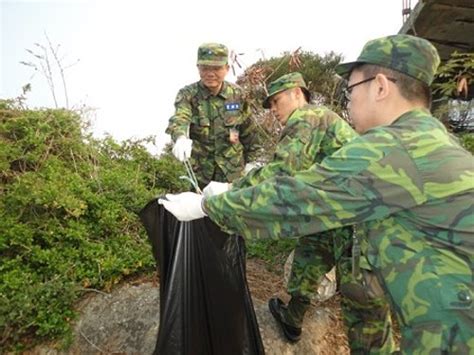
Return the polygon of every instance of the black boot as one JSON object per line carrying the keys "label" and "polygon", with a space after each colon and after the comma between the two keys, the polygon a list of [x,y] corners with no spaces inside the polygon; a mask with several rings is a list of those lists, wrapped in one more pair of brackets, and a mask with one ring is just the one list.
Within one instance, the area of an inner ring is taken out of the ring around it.
{"label": "black boot", "polygon": [[290,325],[285,322],[285,315],[288,310],[286,306],[281,299],[274,297],[269,300],[268,306],[271,313],[277,322],[280,326],[286,338],[291,342],[296,342],[300,340],[302,330],[301,327],[297,327]]}
{"label": "black boot", "polygon": [[304,296],[297,294],[293,294],[288,304],[286,313],[285,314],[285,320],[287,323],[297,327],[301,327],[303,323],[304,317],[306,313],[309,309],[311,304],[311,301],[309,297]]}

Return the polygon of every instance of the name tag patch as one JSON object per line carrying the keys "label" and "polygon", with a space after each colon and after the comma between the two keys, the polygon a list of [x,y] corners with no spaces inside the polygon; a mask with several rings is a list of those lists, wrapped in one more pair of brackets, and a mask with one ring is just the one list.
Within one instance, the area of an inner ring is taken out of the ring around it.
{"label": "name tag patch", "polygon": [[225,106],[225,110],[228,111],[236,111],[240,110],[240,103],[226,103]]}

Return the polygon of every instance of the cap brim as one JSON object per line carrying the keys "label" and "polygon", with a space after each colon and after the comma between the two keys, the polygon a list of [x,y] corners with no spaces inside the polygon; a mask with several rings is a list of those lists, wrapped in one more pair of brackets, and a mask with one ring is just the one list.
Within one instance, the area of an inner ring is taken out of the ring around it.
{"label": "cap brim", "polygon": [[216,66],[223,66],[228,64],[228,62],[226,61],[220,61],[202,60],[198,60],[197,63],[197,65],[201,65]]}
{"label": "cap brim", "polygon": [[353,62],[343,63],[336,66],[335,69],[336,73],[342,77],[345,78],[351,73],[355,66],[361,63],[362,62],[355,61]]}
{"label": "cap brim", "polygon": [[265,98],[262,104],[263,108],[268,109],[270,109],[270,102],[269,102],[271,98],[272,97],[281,92],[287,90],[287,88],[283,88],[277,91],[276,91],[270,95]]}
{"label": "cap brim", "polygon": [[[289,88],[284,88],[281,90],[277,91],[270,96],[267,96],[264,100],[262,104],[263,108],[268,109],[270,109],[270,98],[279,93],[288,89]],[[312,96],[309,90],[304,87],[303,87],[299,86],[302,90],[308,103],[311,101],[312,97]]]}

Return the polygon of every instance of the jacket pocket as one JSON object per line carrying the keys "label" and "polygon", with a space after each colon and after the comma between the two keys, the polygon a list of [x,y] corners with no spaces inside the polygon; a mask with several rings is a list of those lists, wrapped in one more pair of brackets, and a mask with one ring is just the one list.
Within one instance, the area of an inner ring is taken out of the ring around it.
{"label": "jacket pocket", "polygon": [[201,142],[206,142],[209,140],[210,130],[210,120],[206,117],[194,117],[191,124],[190,129],[190,139],[195,140],[197,140]]}

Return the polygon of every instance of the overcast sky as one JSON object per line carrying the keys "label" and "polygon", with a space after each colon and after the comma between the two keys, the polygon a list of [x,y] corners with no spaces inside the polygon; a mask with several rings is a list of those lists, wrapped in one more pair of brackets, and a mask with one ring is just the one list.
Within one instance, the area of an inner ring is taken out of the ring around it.
{"label": "overcast sky", "polygon": [[[79,62],[65,71],[70,106],[87,105],[96,109],[93,118],[93,132],[100,137],[106,131],[118,139],[138,138],[153,134],[158,136],[158,150],[170,139],[163,133],[174,110],[173,104],[176,93],[183,86],[199,80],[195,64],[197,47],[204,42],[221,42],[238,53],[245,53],[239,58],[245,68],[264,56],[268,58],[299,48],[323,55],[331,51],[342,54],[348,60],[355,59],[363,45],[369,39],[397,33],[402,25],[402,0],[309,0],[305,1],[255,0],[224,1],[206,0],[132,0],[128,1],[88,0],[58,0],[54,1],[0,0],[0,98],[18,97],[24,84],[33,84],[26,103],[31,107],[53,107],[54,103],[44,78],[19,62],[35,59],[25,49],[36,49],[34,43],[46,44],[45,32],[54,45],[60,44],[59,52],[64,66]],[[60,107],[65,105],[61,81],[55,83]],[[236,78],[229,74],[230,82]]]}

